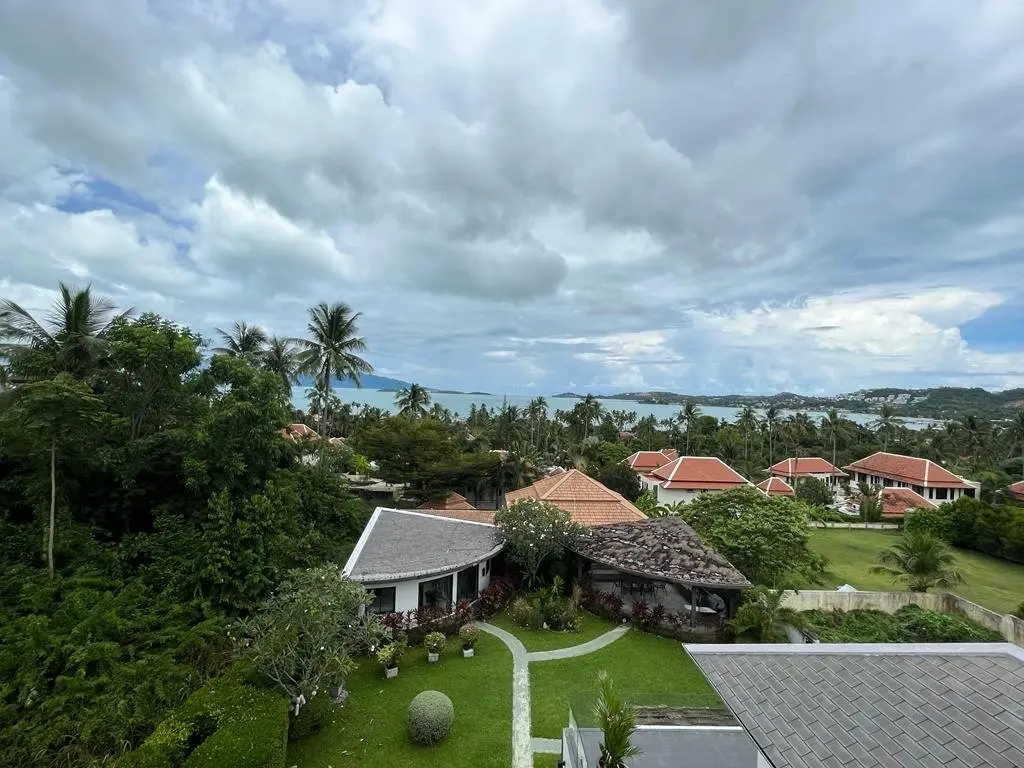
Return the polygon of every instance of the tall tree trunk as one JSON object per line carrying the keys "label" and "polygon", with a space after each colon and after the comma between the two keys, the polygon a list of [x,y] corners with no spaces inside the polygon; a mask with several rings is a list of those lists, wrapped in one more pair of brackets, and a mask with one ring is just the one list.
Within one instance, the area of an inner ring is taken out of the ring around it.
{"label": "tall tree trunk", "polygon": [[51,489],[51,494],[49,516],[48,545],[48,554],[47,554],[49,577],[52,581],[55,575],[54,558],[55,518],[56,484],[55,473],[56,439],[54,436],[51,441],[50,481]]}
{"label": "tall tree trunk", "polygon": [[832,462],[834,468],[836,459],[836,435],[833,431],[832,440]]}

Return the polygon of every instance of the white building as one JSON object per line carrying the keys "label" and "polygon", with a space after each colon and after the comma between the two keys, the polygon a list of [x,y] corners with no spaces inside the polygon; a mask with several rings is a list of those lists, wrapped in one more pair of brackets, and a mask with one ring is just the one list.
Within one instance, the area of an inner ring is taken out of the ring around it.
{"label": "white building", "polygon": [[781,460],[767,470],[771,476],[785,481],[789,486],[794,486],[798,479],[810,477],[822,480],[832,488],[836,488],[847,474],[825,459],[818,457],[797,457]]}
{"label": "white building", "polygon": [[862,482],[887,488],[909,488],[927,500],[937,502],[952,501],[964,496],[975,498],[980,491],[980,483],[968,480],[956,475],[930,460],[883,452],[878,452],[844,467],[850,475],[851,482],[858,483]]}
{"label": "white building", "polygon": [[752,483],[734,470],[717,457],[698,457],[682,456],[664,465],[641,477],[641,486],[655,494],[659,504],[689,503],[702,493],[712,493],[746,486],[754,487]]}

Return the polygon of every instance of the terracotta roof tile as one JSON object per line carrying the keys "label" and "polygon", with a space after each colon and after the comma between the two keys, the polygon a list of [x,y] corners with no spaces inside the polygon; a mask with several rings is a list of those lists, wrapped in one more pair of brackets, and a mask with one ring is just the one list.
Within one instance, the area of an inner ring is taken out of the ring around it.
{"label": "terracotta roof tile", "polygon": [[883,508],[883,515],[890,516],[902,516],[909,510],[927,508],[937,508],[936,504],[909,488],[901,488],[890,487],[882,489],[881,497]]}
{"label": "terracotta roof tile", "polygon": [[768,471],[772,474],[782,475],[791,477],[815,474],[821,474],[845,477],[846,473],[836,467],[830,462],[823,458],[817,457],[796,457],[782,460],[773,465]]}
{"label": "terracotta roof tile", "polygon": [[475,510],[476,508],[463,496],[455,492],[450,492],[444,499],[436,500],[429,500],[418,507],[419,510]]}
{"label": "terracotta roof tile", "polygon": [[1018,498],[1024,498],[1024,481],[1020,481],[1010,485],[1008,488],[1010,494]]}
{"label": "terracotta roof tile", "polygon": [[318,439],[319,435],[314,429],[303,423],[293,423],[277,431],[285,438],[293,442],[300,438]]}
{"label": "terracotta roof tile", "polygon": [[648,472],[662,466],[666,463],[678,458],[678,452],[673,449],[664,449],[657,451],[638,451],[633,453],[623,461],[629,467],[639,472]]}
{"label": "terracotta roof tile", "polygon": [[775,477],[770,477],[757,485],[757,488],[769,495],[794,496],[794,489],[782,479]]}
{"label": "terracotta roof tile", "polygon": [[717,457],[680,457],[651,472],[648,477],[665,489],[707,490],[724,489],[751,485],[751,483]]}
{"label": "terracotta roof tile", "polygon": [[931,460],[882,452],[878,452],[855,462],[843,468],[849,471],[867,473],[928,487],[962,488],[966,489],[974,487],[958,476],[948,471]]}
{"label": "terracotta roof tile", "polygon": [[577,523],[587,526],[598,526],[647,519],[643,513],[621,495],[576,469],[571,469],[565,472],[542,479],[530,486],[505,493],[506,505],[523,498],[535,498],[550,502],[567,511]]}

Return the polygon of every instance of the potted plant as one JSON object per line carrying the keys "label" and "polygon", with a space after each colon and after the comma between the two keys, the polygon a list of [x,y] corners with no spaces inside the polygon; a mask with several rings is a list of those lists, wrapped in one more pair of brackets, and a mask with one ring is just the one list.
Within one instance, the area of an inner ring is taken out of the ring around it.
{"label": "potted plant", "polygon": [[607,672],[603,670],[599,673],[599,693],[595,708],[595,714],[598,724],[602,730],[602,740],[599,746],[600,755],[597,768],[627,768],[626,759],[642,754],[640,749],[631,743],[631,737],[636,729],[634,710],[615,696],[611,679]]}
{"label": "potted plant", "polygon": [[386,678],[393,678],[397,676],[399,663],[406,650],[406,645],[404,641],[397,641],[384,646],[377,652],[377,661],[384,667]]}
{"label": "potted plant", "polygon": [[428,653],[428,663],[434,663],[438,661],[441,653],[446,648],[447,638],[443,633],[438,631],[434,631],[427,634],[424,639],[424,644]]}
{"label": "potted plant", "polygon": [[480,632],[474,623],[467,623],[460,628],[459,637],[462,648],[464,658],[473,657],[475,652],[475,646]]}

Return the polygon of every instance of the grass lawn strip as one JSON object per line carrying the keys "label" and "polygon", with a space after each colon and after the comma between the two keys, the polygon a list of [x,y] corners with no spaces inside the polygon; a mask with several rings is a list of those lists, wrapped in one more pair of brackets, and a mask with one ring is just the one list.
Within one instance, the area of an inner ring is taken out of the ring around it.
{"label": "grass lawn strip", "polygon": [[[336,708],[333,720],[319,732],[303,740],[289,744],[287,765],[302,768],[348,767],[379,768],[412,765],[422,768],[507,768],[511,760],[512,666],[511,654],[499,639],[482,634],[477,644],[475,658],[464,659],[455,640],[437,664],[428,664],[423,647],[411,648],[401,663],[398,678],[386,680],[380,667],[366,659],[347,681],[351,696],[343,706]],[[406,732],[406,713],[409,702],[418,692],[429,689],[438,690],[451,697],[455,710],[455,718],[451,734],[446,741],[436,747],[422,747],[409,743]]]}
{"label": "grass lawn strip", "polygon": [[534,757],[533,762],[534,768],[557,768],[558,765],[561,758],[559,754],[534,753]]}
{"label": "grass lawn strip", "polygon": [[530,663],[532,714],[532,736],[558,739],[567,721],[570,704],[581,725],[590,725],[599,670],[607,670],[613,678],[616,694],[633,706],[659,706],[705,708],[721,707],[721,703],[701,673],[676,641],[635,631],[629,633],[602,649],[590,654],[570,659]]}
{"label": "grass lawn strip", "polygon": [[[847,582],[861,591],[900,591],[902,587],[883,574],[871,574],[868,569],[877,564],[877,555],[892,545],[900,534],[886,531],[832,529],[816,529],[811,532],[811,544],[815,551],[825,556],[831,561],[830,570],[823,585],[802,584],[803,589],[833,589]],[[1024,596],[1024,565],[961,549],[955,549],[956,565],[963,573],[966,581],[949,590],[962,597],[991,610],[1006,613],[1013,611]]]}
{"label": "grass lawn strip", "polygon": [[520,640],[529,652],[551,650],[579,645],[595,638],[617,626],[615,622],[603,619],[585,611],[581,613],[581,628],[579,632],[559,632],[547,630],[525,629],[515,624],[505,611],[487,620],[488,622],[513,634]]}

